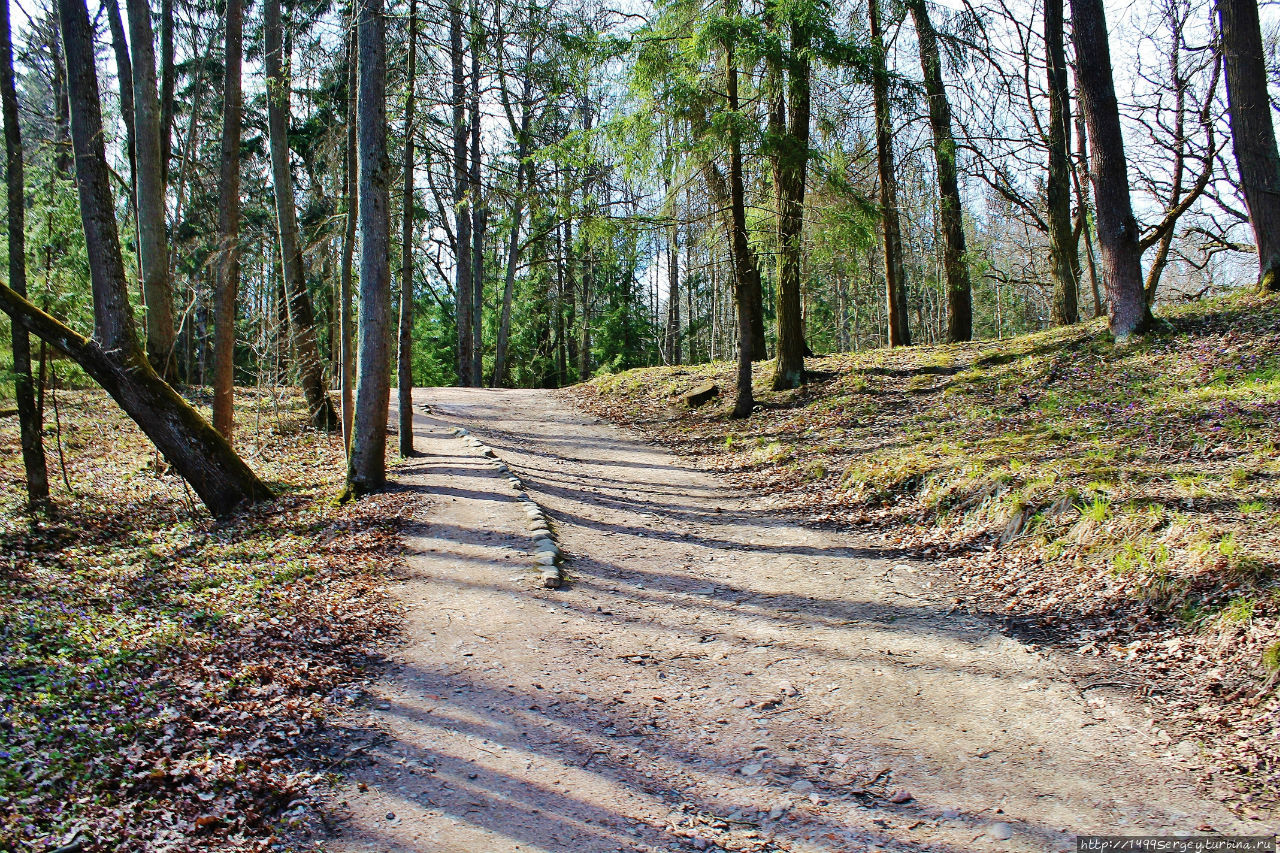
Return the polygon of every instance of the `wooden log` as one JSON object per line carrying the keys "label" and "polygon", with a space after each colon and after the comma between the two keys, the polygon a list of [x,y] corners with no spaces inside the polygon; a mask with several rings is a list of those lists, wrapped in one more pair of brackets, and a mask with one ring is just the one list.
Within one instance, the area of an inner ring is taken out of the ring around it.
{"label": "wooden log", "polygon": [[705,403],[719,395],[720,389],[718,385],[713,382],[707,382],[694,387],[683,394],[682,399],[689,408],[695,408]]}

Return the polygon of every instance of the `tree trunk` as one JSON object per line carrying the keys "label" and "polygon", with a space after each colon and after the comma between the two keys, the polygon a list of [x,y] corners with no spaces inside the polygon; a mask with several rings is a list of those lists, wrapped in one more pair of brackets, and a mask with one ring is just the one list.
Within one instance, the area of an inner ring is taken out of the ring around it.
{"label": "tree trunk", "polygon": [[174,358],[175,330],[172,287],[169,274],[166,220],[166,190],[164,182],[160,107],[157,90],[154,40],[149,0],[127,0],[133,79],[134,111],[134,142],[136,149],[135,175],[140,256],[146,312],[146,350],[153,365],[166,380],[174,375]]}
{"label": "tree trunk", "polygon": [[[947,282],[947,340],[953,343],[972,339],[972,296],[963,219],[963,210],[958,186],[956,148],[951,123],[951,110],[944,83],[937,37],[928,14],[925,0],[912,0],[910,7],[917,32],[921,65],[928,99],[938,183],[941,226],[944,238],[944,269]],[[1047,0],[1051,4],[1062,0]]]}
{"label": "tree trunk", "polygon": [[777,365],[772,384],[775,390],[798,387],[805,382],[804,358],[808,349],[805,342],[801,299],[802,281],[801,274],[803,215],[810,129],[810,62],[808,55],[810,37],[808,24],[793,19],[791,25],[791,54],[786,72],[787,129],[776,142],[775,181],[778,199],[778,222]]}
{"label": "tree trunk", "polygon": [[1266,63],[1261,34],[1257,0],[1217,0],[1226,70],[1228,100],[1234,152],[1253,230],[1259,259],[1259,288],[1265,292],[1280,292],[1280,163],[1271,113]]}
{"label": "tree trunk", "polygon": [[[353,296],[353,263],[358,213],[356,116],[357,92],[357,52],[354,31],[347,41],[348,60],[347,77],[347,133],[344,163],[344,190],[347,208],[344,225],[340,279],[340,344],[342,415],[344,446],[349,454],[351,448],[355,378]],[[352,17],[354,25],[355,13],[353,8]]]}
{"label": "tree trunk", "polygon": [[[21,297],[26,297],[25,228],[25,182],[23,150],[13,66],[13,52],[9,0],[0,0],[0,111],[3,115],[6,158],[9,286]],[[29,509],[38,510],[49,508],[49,488],[42,432],[42,411],[36,406],[28,332],[17,322],[12,324],[11,341],[16,406],[18,410],[20,438],[25,474]]]}
{"label": "tree trunk", "polygon": [[[763,321],[763,294],[762,279],[758,254],[748,240],[746,273],[748,277],[747,296],[750,306],[751,322],[751,359],[758,362],[767,358]],[[712,203],[720,211],[726,234],[732,246],[734,230],[731,199],[724,175],[716,164],[708,160],[703,165],[703,171]]]}
{"label": "tree trunk", "polygon": [[492,382],[492,387],[505,387],[508,383],[508,354],[511,311],[516,267],[519,259],[519,237],[521,231],[525,185],[527,146],[532,110],[532,78],[526,75],[521,100],[522,113],[517,132],[517,164],[516,187],[513,202],[511,231],[508,249],[501,312],[495,351],[495,358]]}
{"label": "tree trunk", "polygon": [[404,127],[402,242],[400,278],[401,293],[399,317],[398,358],[398,409],[399,449],[402,457],[414,456],[413,414],[412,409],[413,375],[412,362],[414,289],[413,281],[414,175],[415,156],[414,135],[417,31],[416,0],[410,0]]}
{"label": "tree trunk", "polygon": [[480,68],[479,55],[483,39],[482,24],[475,1],[472,0],[470,51],[471,55],[470,94],[470,123],[469,194],[472,219],[472,305],[471,312],[473,341],[471,353],[472,361],[471,373],[473,384],[477,387],[483,386],[483,302],[484,280],[484,243],[487,221],[487,212],[483,205],[481,181],[481,151],[480,147],[481,121],[479,99]]}
{"label": "tree trunk", "polygon": [[293,181],[289,159],[288,119],[290,108],[291,82],[282,53],[282,29],[280,0],[265,0],[263,9],[270,155],[278,226],[279,248],[294,363],[312,424],[317,429],[331,431],[339,427],[338,418],[327,392],[315,325],[314,308],[306,283],[294,198]]}
{"label": "tree trunk", "polygon": [[1048,212],[1048,232],[1055,283],[1051,309],[1052,320],[1057,326],[1078,323],[1078,275],[1080,268],[1077,237],[1072,225],[1070,213],[1071,173],[1069,154],[1071,120],[1067,69],[1064,46],[1063,0],[1046,0],[1045,17],[1045,37],[1047,49],[1047,81],[1049,98],[1048,157],[1046,192]]}
{"label": "tree trunk", "polygon": [[873,69],[873,86],[883,234],[889,346],[908,346],[911,342],[897,196],[897,187],[892,136],[893,132],[888,89],[889,79],[885,61],[885,49],[880,17],[879,0],[869,0],[869,13],[872,43]]}
{"label": "tree trunk", "polygon": [[680,305],[678,227],[674,219],[674,201],[672,207],[673,220],[668,228],[668,244],[667,263],[668,267],[667,312],[665,328],[665,349],[668,361],[671,365],[680,365],[682,361],[682,349],[680,337]]}
{"label": "tree trunk", "polygon": [[452,73],[453,167],[453,183],[455,262],[455,303],[457,318],[458,358],[458,381],[460,386],[469,387],[479,384],[472,372],[474,344],[472,324],[479,318],[473,318],[473,304],[471,215],[468,202],[467,146],[468,142],[466,77],[463,63],[464,57],[461,0],[451,0],[449,9],[450,23],[450,57]]}
{"label": "tree trunk", "polygon": [[1085,259],[1088,267],[1089,279],[1093,301],[1093,318],[1099,318],[1105,315],[1105,303],[1101,293],[1099,279],[1094,258],[1092,232],[1090,226],[1091,201],[1088,189],[1089,162],[1087,133],[1082,116],[1076,116],[1075,123],[1079,166],[1084,175],[1082,180],[1078,172],[1073,174],[1073,182],[1075,186],[1077,198],[1077,217],[1076,230],[1084,235]]}
{"label": "tree trunk", "polygon": [[[752,302],[749,291],[751,281],[748,271],[750,248],[748,244],[745,217],[745,193],[740,135],[737,129],[736,119],[739,109],[738,72],[733,41],[729,41],[725,48],[727,106],[735,121],[731,122],[729,136],[729,189],[732,226],[731,242],[738,325],[738,343],[735,404],[732,414],[733,418],[747,418],[752,414],[754,407],[752,364]],[[726,3],[728,14],[737,14],[736,2]]]}
{"label": "tree trunk", "polygon": [[130,184],[132,191],[130,202],[136,210],[137,198],[137,184],[136,151],[134,138],[135,114],[133,83],[133,68],[129,52],[129,48],[124,26],[119,7],[119,0],[109,0],[105,5],[107,14],[120,91],[120,105],[122,117],[125,125],[127,159],[130,171]]}
{"label": "tree trunk", "polygon": [[353,437],[349,461],[345,498],[354,498],[382,488],[386,483],[385,450],[389,402],[390,249],[389,166],[386,147],[387,123],[385,99],[386,77],[386,44],[383,0],[359,0],[358,40],[359,74],[358,123],[361,262],[359,288],[360,296],[358,382],[356,390]]}
{"label": "tree trunk", "polygon": [[1092,176],[1104,285],[1108,294],[1110,330],[1118,343],[1149,328],[1151,321],[1149,308],[1146,302],[1141,271],[1138,227],[1132,211],[1118,106],[1115,94],[1103,0],[1072,0],[1073,31],[1077,55],[1077,71],[1092,151]]}
{"label": "tree trunk", "polygon": [[240,188],[242,25],[243,10],[240,0],[225,0],[225,46],[219,190],[218,251],[214,316],[213,425],[229,442],[233,442],[234,420],[234,384],[237,298],[240,274],[239,220],[240,216]]}
{"label": "tree trunk", "polygon": [[174,60],[174,0],[161,0],[160,71],[160,113],[161,179],[163,185],[168,186],[171,159],[174,112],[174,95],[176,72]]}
{"label": "tree trunk", "polygon": [[153,371],[139,343],[133,323],[106,164],[91,28],[84,0],[58,0],[64,41],[68,58],[70,103],[80,206],[90,266],[94,304],[95,340],[86,340],[8,288],[0,288],[0,306],[49,343],[70,356],[109,392],[199,495],[213,515],[223,516],[246,504],[272,497],[269,490],[233,451],[229,443]]}

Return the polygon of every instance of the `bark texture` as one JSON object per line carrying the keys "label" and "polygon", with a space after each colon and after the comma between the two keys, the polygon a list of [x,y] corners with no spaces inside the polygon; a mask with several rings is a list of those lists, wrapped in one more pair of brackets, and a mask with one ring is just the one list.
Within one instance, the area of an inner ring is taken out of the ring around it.
{"label": "bark texture", "polygon": [[1271,113],[1266,64],[1261,35],[1257,0],[1217,0],[1225,62],[1228,100],[1234,152],[1245,196],[1259,258],[1259,287],[1265,292],[1280,292],[1280,163]]}
{"label": "bark texture", "polygon": [[[748,270],[751,251],[747,237],[745,214],[745,193],[740,135],[733,121],[729,135],[729,189],[731,232],[731,255],[733,260],[738,332],[738,342],[735,404],[732,414],[733,418],[746,418],[752,414],[754,407],[752,364],[752,302],[749,290],[752,282]],[[733,43],[729,42],[725,49],[727,106],[731,113],[737,113],[740,107],[739,98],[738,71]]]}
{"label": "bark texture", "polygon": [[340,425],[325,383],[323,364],[320,357],[313,304],[306,285],[289,156],[288,130],[291,83],[283,55],[283,30],[279,0],[265,0],[263,9],[266,56],[265,63],[268,90],[267,107],[271,163],[278,228],[279,248],[294,364],[312,424],[317,429],[332,431]]}
{"label": "bark texture", "polygon": [[912,0],[909,5],[916,29],[924,82],[928,103],[938,181],[940,222],[944,240],[944,269],[947,282],[947,339],[951,342],[969,341],[972,337],[972,295],[963,222],[963,209],[958,186],[956,145],[952,129],[951,110],[944,83],[937,35],[929,16],[925,0]]}
{"label": "bark texture", "polygon": [[359,0],[357,31],[359,62],[358,134],[361,251],[359,293],[359,345],[352,444],[348,465],[346,497],[352,498],[381,489],[386,483],[385,452],[389,399],[390,246],[390,219],[389,198],[390,168],[386,147],[387,123],[385,100],[386,76],[386,26],[383,0]]}
{"label": "bark texture", "polygon": [[461,0],[451,0],[449,8],[449,46],[452,80],[453,157],[453,183],[455,263],[455,299],[458,347],[457,357],[459,385],[465,387],[479,384],[472,372],[474,348],[472,325],[478,319],[473,317],[472,246],[470,209],[468,203],[468,142],[466,76],[464,66],[463,28]]}
{"label": "bark texture", "polygon": [[416,0],[409,0],[409,25],[404,128],[403,189],[400,284],[401,288],[400,301],[398,347],[398,386],[399,448],[401,456],[408,457],[414,455],[412,400],[413,379],[412,360],[413,326],[413,260],[414,196],[414,126],[416,73],[417,33]]}
{"label": "bark texture", "polygon": [[798,387],[805,381],[804,359],[807,349],[804,337],[801,291],[802,236],[806,177],[809,151],[811,97],[809,48],[810,36],[808,24],[797,18],[790,23],[791,55],[786,74],[787,129],[775,143],[778,149],[775,176],[779,206],[778,221],[777,365],[772,384],[775,390]]}
{"label": "bark texture", "polygon": [[1071,119],[1067,69],[1064,45],[1064,0],[1046,0],[1045,17],[1046,65],[1049,100],[1048,161],[1046,191],[1048,214],[1047,223],[1055,285],[1051,308],[1053,322],[1058,325],[1078,323],[1078,277],[1080,269],[1077,237],[1070,216],[1071,168],[1069,157]]}
{"label": "bark texture", "polygon": [[1132,210],[1118,105],[1115,93],[1103,0],[1071,0],[1073,28],[1077,57],[1077,72],[1089,137],[1092,145],[1091,179],[1093,183],[1103,283],[1107,293],[1110,331],[1119,343],[1145,330],[1152,321],[1146,301],[1141,270],[1138,226]]}
{"label": "bark texture", "polygon": [[214,309],[213,425],[229,442],[233,441],[234,421],[234,365],[238,287],[240,275],[239,221],[240,217],[240,165],[242,94],[241,90],[243,9],[240,0],[225,0],[225,46],[219,188],[218,241]]}
{"label": "bark texture", "polygon": [[133,78],[135,167],[139,251],[146,308],[146,349],[153,365],[162,376],[170,379],[174,374],[175,328],[172,289],[169,272],[166,220],[166,192],[163,163],[164,151],[161,142],[161,117],[157,83],[154,41],[149,0],[127,0]]}
{"label": "bark texture", "polygon": [[357,97],[357,75],[356,40],[354,34],[348,39],[347,97],[348,101],[346,148],[344,162],[344,190],[347,208],[345,217],[339,287],[341,387],[343,432],[344,446],[349,453],[351,445],[355,378],[353,295],[353,265],[357,226],[359,197],[357,187],[358,164],[357,159],[356,111]]}

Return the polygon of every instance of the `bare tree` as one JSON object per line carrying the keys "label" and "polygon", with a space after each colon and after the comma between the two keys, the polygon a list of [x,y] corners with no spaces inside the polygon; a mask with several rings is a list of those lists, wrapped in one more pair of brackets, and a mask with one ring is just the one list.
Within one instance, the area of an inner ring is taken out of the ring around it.
{"label": "bare tree", "polygon": [[1133,214],[1118,104],[1115,93],[1105,13],[1102,0],[1071,0],[1079,85],[1092,148],[1092,175],[1104,284],[1107,290],[1110,329],[1117,342],[1123,342],[1133,335],[1144,331],[1151,325],[1151,315],[1146,301],[1141,270],[1138,225]]}
{"label": "bare tree", "polygon": [[1070,114],[1070,94],[1064,44],[1064,15],[1063,0],[1045,0],[1045,35],[1049,120],[1047,137],[1048,163],[1046,186],[1047,222],[1055,285],[1051,306],[1053,321],[1060,326],[1078,322],[1078,277],[1079,271],[1078,240],[1071,221],[1071,178],[1069,153],[1071,121]]}

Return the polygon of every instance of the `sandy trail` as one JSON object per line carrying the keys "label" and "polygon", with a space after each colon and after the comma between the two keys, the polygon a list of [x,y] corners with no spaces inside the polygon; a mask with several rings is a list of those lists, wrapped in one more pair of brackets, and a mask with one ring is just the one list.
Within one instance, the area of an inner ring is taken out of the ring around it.
{"label": "sandy trail", "polygon": [[[576,410],[555,392],[436,389],[418,392],[418,457],[398,468],[396,478],[424,496],[407,538],[408,570],[397,589],[408,609],[405,645],[350,726],[361,764],[334,799],[341,820],[325,848],[337,851],[457,851],[463,853],[713,850],[812,851],[913,850],[1068,850],[1076,834],[1252,830],[1195,792],[1188,767],[1196,745],[1159,743],[1141,709],[1079,693],[1051,659],[950,608],[931,588],[930,569],[841,534],[810,529],[779,519],[710,475],[691,470],[670,454]],[[537,588],[524,516],[513,491],[488,460],[448,432],[455,424],[468,427],[518,473],[552,522],[567,557],[568,586],[557,591]]]}

